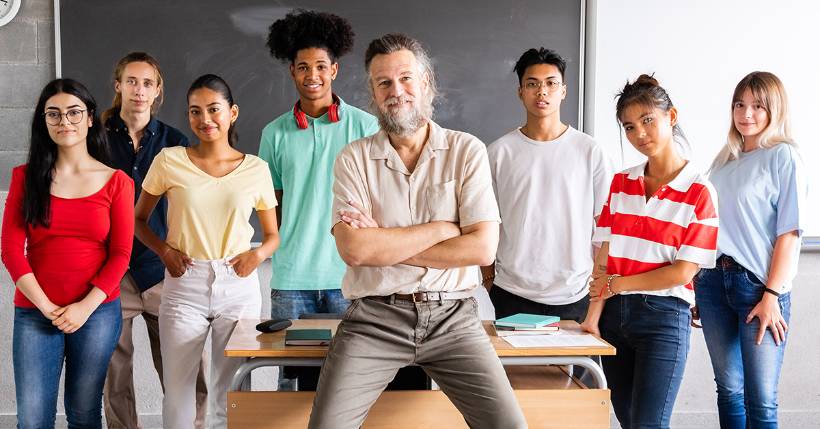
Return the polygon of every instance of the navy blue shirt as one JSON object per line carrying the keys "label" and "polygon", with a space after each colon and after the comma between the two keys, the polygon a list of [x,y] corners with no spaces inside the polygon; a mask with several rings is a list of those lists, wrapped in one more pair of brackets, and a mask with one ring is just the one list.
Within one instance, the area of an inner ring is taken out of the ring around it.
{"label": "navy blue shirt", "polygon": [[[165,124],[153,117],[146,126],[138,148],[136,152],[127,128],[118,111],[105,123],[114,167],[122,170],[134,180],[135,196],[135,204],[139,197],[144,178],[156,155],[165,147],[180,146],[190,146],[187,137],[178,130]],[[158,256],[135,237],[128,270],[141,292],[146,290],[163,280],[165,267]],[[167,235],[167,199],[162,197],[148,220],[149,228],[164,241]]]}

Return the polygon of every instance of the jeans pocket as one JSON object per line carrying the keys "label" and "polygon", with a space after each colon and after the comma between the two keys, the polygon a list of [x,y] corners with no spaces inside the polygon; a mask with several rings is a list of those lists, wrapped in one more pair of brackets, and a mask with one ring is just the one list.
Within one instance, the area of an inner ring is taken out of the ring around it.
{"label": "jeans pocket", "polygon": [[353,313],[360,304],[360,303],[362,299],[360,298],[352,301],[345,311],[342,317],[342,320],[346,320],[350,318],[353,314]]}
{"label": "jeans pocket", "polygon": [[177,279],[181,279],[186,278],[189,274],[191,270],[191,267],[186,267],[183,273],[178,277],[173,276],[166,268],[165,273],[165,278]]}
{"label": "jeans pocket", "polygon": [[247,278],[239,275],[236,271],[234,266],[232,265],[228,265],[227,268],[228,275],[234,278],[241,279]]}
{"label": "jeans pocket", "polygon": [[751,285],[759,287],[763,287],[766,285],[761,281],[760,281],[756,275],[747,269],[743,269],[743,273],[746,279]]}
{"label": "jeans pocket", "polygon": [[674,314],[677,314],[681,311],[678,298],[666,296],[644,295],[643,302],[644,306],[649,310],[655,312]]}

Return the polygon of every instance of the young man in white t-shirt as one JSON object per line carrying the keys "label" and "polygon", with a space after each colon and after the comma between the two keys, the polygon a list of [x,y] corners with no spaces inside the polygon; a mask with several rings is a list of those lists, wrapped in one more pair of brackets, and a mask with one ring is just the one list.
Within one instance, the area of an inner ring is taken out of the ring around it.
{"label": "young man in white t-shirt", "polygon": [[609,186],[614,170],[611,162],[593,138],[561,122],[560,107],[567,93],[564,77],[566,62],[556,52],[543,48],[526,50],[514,67],[519,80],[518,95],[526,111],[526,123],[490,144],[487,149],[502,220],[499,245],[495,264],[481,270],[498,318],[518,313],[548,314],[582,322],[588,306],[588,278],[593,270],[592,237],[596,220],[606,200]]}

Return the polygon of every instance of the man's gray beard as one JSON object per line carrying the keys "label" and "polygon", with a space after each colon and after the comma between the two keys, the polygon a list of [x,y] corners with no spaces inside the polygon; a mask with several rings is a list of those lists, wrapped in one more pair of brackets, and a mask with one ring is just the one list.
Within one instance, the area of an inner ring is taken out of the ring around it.
{"label": "man's gray beard", "polygon": [[432,105],[428,103],[424,105],[418,105],[414,102],[412,105],[412,109],[408,110],[400,109],[396,113],[392,113],[387,109],[382,109],[381,106],[376,110],[376,114],[380,127],[389,134],[403,137],[410,136],[426,124],[432,118]]}

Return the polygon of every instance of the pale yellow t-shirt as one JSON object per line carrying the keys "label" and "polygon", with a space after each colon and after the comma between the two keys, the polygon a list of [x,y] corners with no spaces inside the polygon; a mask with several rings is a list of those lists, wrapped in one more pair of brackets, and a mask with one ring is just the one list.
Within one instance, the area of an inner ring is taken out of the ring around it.
{"label": "pale yellow t-shirt", "polygon": [[250,244],[254,231],[249,221],[252,210],[266,210],[274,208],[277,204],[270,171],[266,162],[255,156],[247,154],[239,166],[229,174],[218,178],[209,175],[194,165],[188,156],[185,147],[170,147],[162,150],[155,158],[142,184],[144,190],[153,195],[165,194],[168,200],[167,222],[168,226],[167,244],[195,259],[206,260],[220,259],[250,250]]}

